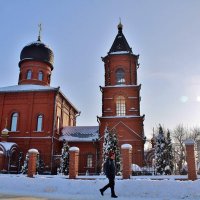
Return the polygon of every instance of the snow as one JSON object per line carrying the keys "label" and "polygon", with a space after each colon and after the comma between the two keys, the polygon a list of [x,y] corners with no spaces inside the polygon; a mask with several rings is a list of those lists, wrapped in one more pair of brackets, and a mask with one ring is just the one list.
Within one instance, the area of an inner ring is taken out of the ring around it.
{"label": "snow", "polygon": [[53,52],[52,48],[50,47],[48,46],[50,45],[47,45],[42,42],[37,40],[38,41],[35,41],[31,42],[26,45],[25,46],[24,48],[32,45],[41,46],[42,45],[46,47],[47,48],[48,48]]}
{"label": "snow", "polygon": [[109,116],[99,117],[102,118],[139,118],[144,116],[132,115],[125,115],[123,116]]}
{"label": "snow", "polygon": [[7,135],[9,131],[8,129],[4,128],[1,133],[3,134],[1,135]]}
{"label": "snow", "polygon": [[79,152],[79,148],[77,147],[71,147],[70,146],[69,151],[72,151]]}
{"label": "snow", "polygon": [[24,84],[22,85],[16,85],[4,87],[0,87],[0,93],[4,93],[25,92],[43,91],[59,91],[63,96],[69,103],[77,112],[78,114],[79,112],[76,108],[69,100],[60,89],[60,87],[53,87],[40,85],[30,84]]}
{"label": "snow", "polygon": [[118,52],[114,52],[108,53],[113,55],[118,54],[128,54],[132,52],[126,51],[116,51]]}
{"label": "snow", "polygon": [[132,149],[132,145],[128,144],[124,144],[120,146],[122,147],[120,148],[125,149]]}
{"label": "snow", "polygon": [[142,171],[140,167],[136,164],[132,164],[132,170],[134,171],[138,171],[136,172]]}
{"label": "snow", "polygon": [[38,150],[36,149],[30,149],[29,148],[28,153],[32,153],[39,154]]}
{"label": "snow", "polygon": [[[23,196],[40,197],[59,200],[63,199],[68,200],[72,199],[75,200],[100,200],[104,199],[105,200],[110,199],[110,189],[106,190],[103,197],[100,194],[99,189],[109,182],[104,176],[78,176],[78,179],[70,179],[66,176],[59,175],[55,176],[50,176],[36,175],[35,178],[29,178],[25,175],[14,175],[0,174],[0,181],[1,185],[0,190],[0,197],[2,194]],[[117,176],[116,179],[115,190],[119,200],[178,200],[183,199],[192,200],[196,200],[200,199],[200,194],[199,190],[200,186],[200,180],[192,181],[181,181],[176,179],[183,179],[188,177],[186,176],[132,176],[131,179],[126,180],[122,180],[120,176]]]}
{"label": "snow", "polygon": [[56,88],[48,86],[36,85],[31,84],[28,84],[24,85],[15,85],[11,86],[3,87],[0,88],[0,92],[20,92],[35,91],[42,91],[40,90],[45,91],[54,90],[58,90],[58,88]]}
{"label": "snow", "polygon": [[3,147],[2,151],[4,148],[5,150],[6,151],[12,150],[11,149],[15,144],[16,146],[16,143],[8,142],[0,142],[0,147],[2,148]]}
{"label": "snow", "polygon": [[63,134],[59,139],[61,142],[62,140],[71,141],[92,142],[97,140],[99,137],[99,126],[67,126],[69,127],[64,127],[62,130],[62,134]]}
{"label": "snow", "polygon": [[111,85],[101,87],[103,88],[109,88],[122,87],[126,88],[133,87],[139,87],[142,85],[129,85],[121,84],[119,85]]}
{"label": "snow", "polygon": [[195,143],[193,139],[189,139],[185,140],[184,144],[185,142],[185,145],[194,145],[194,143]]}

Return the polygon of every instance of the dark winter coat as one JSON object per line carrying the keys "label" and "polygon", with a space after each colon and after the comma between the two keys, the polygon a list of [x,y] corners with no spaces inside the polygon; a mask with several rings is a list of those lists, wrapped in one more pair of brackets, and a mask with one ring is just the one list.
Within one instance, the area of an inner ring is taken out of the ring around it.
{"label": "dark winter coat", "polygon": [[115,164],[113,159],[107,158],[105,165],[105,173],[107,178],[110,179],[115,179]]}

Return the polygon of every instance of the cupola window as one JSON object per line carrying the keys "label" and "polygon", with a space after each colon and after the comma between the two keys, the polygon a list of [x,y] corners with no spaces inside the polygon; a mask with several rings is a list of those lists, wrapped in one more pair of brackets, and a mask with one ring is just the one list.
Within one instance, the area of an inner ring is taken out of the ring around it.
{"label": "cupola window", "polygon": [[11,117],[11,126],[10,130],[13,131],[17,131],[18,119],[18,115],[19,117],[18,112],[17,114],[16,112],[12,114]]}
{"label": "cupola window", "polygon": [[27,71],[27,77],[26,75],[27,80],[30,80],[32,77],[32,71],[30,70]]}
{"label": "cupola window", "polygon": [[38,74],[38,80],[42,81],[43,79],[43,72],[41,70]]}
{"label": "cupola window", "polygon": [[43,115],[38,115],[37,120],[37,125],[36,130],[37,132],[41,132],[43,128]]}
{"label": "cupola window", "polygon": [[116,70],[116,83],[117,85],[124,84],[125,84],[125,73],[123,69],[120,68]]}
{"label": "cupola window", "polygon": [[122,96],[118,96],[116,100],[116,115],[119,116],[125,116],[126,115],[126,111],[125,98]]}

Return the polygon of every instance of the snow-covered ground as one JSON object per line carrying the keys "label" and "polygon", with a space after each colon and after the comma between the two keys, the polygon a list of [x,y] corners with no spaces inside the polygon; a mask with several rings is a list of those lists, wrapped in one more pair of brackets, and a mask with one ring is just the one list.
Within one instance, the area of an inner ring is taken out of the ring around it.
{"label": "snow-covered ground", "polygon": [[[100,194],[99,189],[104,186],[108,182],[105,176],[88,176],[78,177],[78,179],[72,180],[69,179],[65,176],[46,176],[38,175],[33,178],[29,178],[24,175],[10,175],[0,174],[0,194],[19,195],[29,196],[34,197],[45,197],[45,199],[53,199],[57,200],[61,199],[70,200],[102,200],[111,199],[110,194],[110,190],[109,188],[102,197]],[[116,193],[119,197],[117,198],[120,200],[153,200],[151,199],[160,200],[181,200],[179,199],[195,200],[200,199],[200,180],[194,181],[181,181],[176,179],[183,179],[188,177],[186,176],[134,176],[127,180],[122,180],[120,176],[116,178]]]}

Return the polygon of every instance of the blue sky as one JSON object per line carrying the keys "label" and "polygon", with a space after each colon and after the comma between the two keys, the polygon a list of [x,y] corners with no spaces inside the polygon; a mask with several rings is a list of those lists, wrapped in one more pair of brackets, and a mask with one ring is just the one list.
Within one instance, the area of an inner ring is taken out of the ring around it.
{"label": "blue sky", "polygon": [[81,116],[78,118],[77,125],[97,125],[96,116],[101,116],[101,93],[98,86],[104,86],[104,67],[101,57],[106,56],[112,44],[117,33],[117,26],[120,17],[124,26],[123,32],[129,44],[132,48],[135,54],[140,54],[138,74],[138,83],[142,83],[141,94],[141,115],[145,114],[144,126],[147,137],[151,136],[153,127],[156,127],[159,123],[163,125],[167,128],[172,129],[180,123],[188,127],[200,126],[200,11],[200,1],[196,0],[170,0],[166,1],[154,0],[149,1],[145,0],[72,0],[53,0],[0,0],[0,22],[1,26],[0,37],[0,86],[17,85],[19,70],[18,65],[20,53],[23,47],[28,43],[37,40],[38,32],[38,24],[42,22],[42,41],[47,44],[54,50],[55,60],[51,86],[60,86],[62,90],[69,99],[81,112]]}

